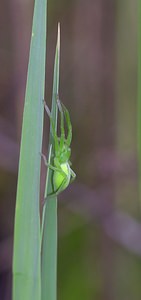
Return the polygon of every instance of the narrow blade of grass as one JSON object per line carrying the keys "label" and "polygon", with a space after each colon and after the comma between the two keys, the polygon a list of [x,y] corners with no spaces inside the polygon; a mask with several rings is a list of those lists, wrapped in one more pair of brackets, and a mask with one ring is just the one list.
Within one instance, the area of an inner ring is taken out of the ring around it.
{"label": "narrow blade of grass", "polygon": [[138,19],[138,152],[139,170],[139,185],[140,199],[140,203],[141,201],[141,0],[139,0]]}
{"label": "narrow blade of grass", "polygon": [[[56,300],[57,288],[57,198],[58,197],[54,196],[50,198],[46,195],[52,193],[52,186],[51,182],[52,170],[48,169],[47,179],[46,182],[45,197],[46,201],[44,206],[43,215],[43,222],[42,226],[43,230],[42,249],[42,276],[41,274],[42,282],[42,300]],[[60,51],[60,28],[58,24],[58,36],[56,49],[54,69],[53,91],[52,102],[52,106],[51,113],[54,124],[57,126],[57,106],[56,102],[59,89],[59,73]],[[50,132],[49,149],[51,149],[49,156],[49,162],[52,155],[53,147],[50,145],[54,146],[53,143],[54,143],[52,135],[52,129],[50,125]]]}
{"label": "narrow blade of grass", "polygon": [[44,110],[43,103],[45,79],[45,64],[46,42],[46,14],[47,12],[46,5],[47,0],[35,0],[32,34],[31,40],[27,82],[23,120],[20,156],[18,180],[16,206],[14,237],[13,277],[13,300],[41,300],[41,285],[40,262],[40,227],[39,204],[40,180],[40,167],[41,157],[40,155],[42,142],[43,120],[43,114]]}

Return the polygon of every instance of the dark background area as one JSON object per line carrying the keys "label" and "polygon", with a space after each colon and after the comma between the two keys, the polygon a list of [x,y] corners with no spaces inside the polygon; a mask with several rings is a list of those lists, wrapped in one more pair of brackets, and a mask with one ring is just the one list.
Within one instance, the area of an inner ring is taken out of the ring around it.
{"label": "dark background area", "polygon": [[[61,21],[61,62],[60,85],[60,98],[70,111],[73,127],[72,157],[73,167],[77,175],[76,181],[65,191],[59,196],[58,211],[58,223],[59,227],[58,242],[58,300],[94,300],[139,300],[141,296],[141,287],[140,283],[141,271],[141,232],[137,161],[137,13],[138,15],[137,0],[87,0],[57,1],[53,0],[48,2],[48,23],[46,80],[46,100],[49,105],[51,101],[53,65],[58,21]],[[25,0],[6,0],[0,2],[0,300],[11,300],[11,272],[14,214],[22,117],[26,79],[33,9],[33,1]],[[48,139],[48,121],[46,116],[43,148],[46,153]],[[44,179],[46,170],[43,165],[41,179],[41,201],[43,196]]]}

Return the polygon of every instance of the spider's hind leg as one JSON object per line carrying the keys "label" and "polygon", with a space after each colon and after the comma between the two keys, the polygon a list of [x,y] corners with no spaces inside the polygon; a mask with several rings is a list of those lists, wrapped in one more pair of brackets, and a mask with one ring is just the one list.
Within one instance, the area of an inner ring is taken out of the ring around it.
{"label": "spider's hind leg", "polygon": [[43,100],[44,107],[50,119],[51,119],[51,113],[49,108],[46,103],[44,99]]}
{"label": "spider's hind leg", "polygon": [[75,172],[71,169],[70,168],[71,176],[70,183],[71,183],[75,180],[76,176]]}

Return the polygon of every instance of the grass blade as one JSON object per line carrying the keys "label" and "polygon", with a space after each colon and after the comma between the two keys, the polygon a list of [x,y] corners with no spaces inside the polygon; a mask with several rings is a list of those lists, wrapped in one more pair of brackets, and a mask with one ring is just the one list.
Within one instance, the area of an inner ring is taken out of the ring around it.
{"label": "grass blade", "polygon": [[35,0],[32,32],[28,70],[23,120],[20,155],[16,205],[14,240],[13,274],[13,300],[41,300],[41,285],[40,262],[40,227],[39,204],[40,180],[40,165],[41,159],[40,155],[42,143],[43,119],[43,114],[44,110],[43,103],[45,79],[45,64],[46,42],[46,12],[47,14],[46,4],[47,0]]}
{"label": "grass blade", "polygon": [[139,0],[138,20],[138,152],[139,170],[139,184],[140,200],[141,202],[141,0]]}
{"label": "grass blade", "polygon": [[[42,228],[43,228],[42,251],[42,276],[41,274],[42,282],[42,300],[56,300],[57,294],[56,289],[57,291],[57,198],[58,197],[54,196],[50,198],[48,197],[45,203],[43,213],[43,223]],[[56,127],[57,125],[57,106],[56,102],[59,89],[59,74],[60,52],[60,28],[58,24],[58,36],[56,49],[54,69],[53,91],[51,115]],[[51,178],[52,172],[49,168],[46,181],[45,198],[47,197],[47,192],[49,195],[52,191]],[[51,145],[53,146],[52,129],[50,126],[50,133],[49,148],[52,151],[49,154],[49,161],[52,156],[53,147],[51,149]]]}

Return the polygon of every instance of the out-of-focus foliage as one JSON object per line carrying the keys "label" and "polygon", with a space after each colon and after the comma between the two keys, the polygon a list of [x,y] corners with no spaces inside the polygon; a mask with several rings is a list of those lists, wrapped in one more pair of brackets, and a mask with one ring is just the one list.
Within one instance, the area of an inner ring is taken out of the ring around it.
{"label": "out-of-focus foliage", "polygon": [[[50,102],[52,89],[52,78],[57,22],[61,21],[61,59],[60,98],[69,109],[73,126],[72,160],[74,169],[77,174],[77,181],[60,195],[58,204],[59,232],[58,277],[58,299],[105,300],[140,300],[141,295],[140,278],[141,237],[137,169],[137,20],[138,11],[137,1],[99,0],[75,0],[71,1],[61,0],[57,6],[55,1],[49,1],[49,9],[47,57],[47,86],[46,97]],[[0,262],[0,298],[6,300],[10,299],[10,276],[13,226],[18,154],[22,119],[22,111],[24,95],[33,5],[30,1],[13,0],[0,2],[0,35],[1,39],[0,54],[1,67],[0,72],[0,193]],[[45,171],[43,166],[41,185],[41,201],[43,198],[43,191]],[[47,142],[48,123],[45,135],[45,146]]]}

